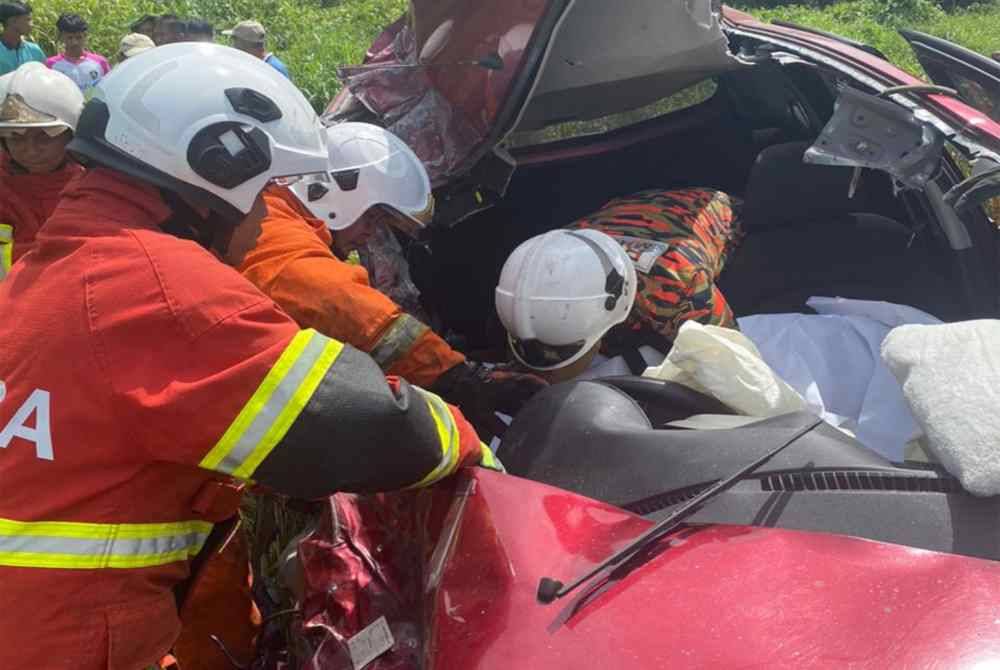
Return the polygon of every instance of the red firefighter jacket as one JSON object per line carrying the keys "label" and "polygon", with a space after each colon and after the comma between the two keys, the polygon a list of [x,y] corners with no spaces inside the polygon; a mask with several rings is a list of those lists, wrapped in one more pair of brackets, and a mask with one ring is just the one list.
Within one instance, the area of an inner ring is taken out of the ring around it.
{"label": "red firefighter jacket", "polygon": [[0,308],[16,317],[0,320],[0,521],[0,615],[0,668],[135,669],[151,666],[170,650],[181,628],[173,588],[185,580],[214,523],[233,515],[236,506],[214,500],[223,483],[251,479],[285,494],[314,498],[338,490],[387,490],[431,483],[485,454],[469,423],[436,396],[386,378],[366,355],[314,331],[301,329],[253,286],[198,245],[165,234],[158,227],[170,214],[156,190],[115,172],[95,168],[68,191],[38,236],[36,251],[16,264],[0,288]]}
{"label": "red firefighter jacket", "polygon": [[54,210],[62,191],[83,174],[83,168],[70,160],[60,169],[52,173],[39,175],[20,172],[12,165],[8,156],[0,150],[0,279],[4,276],[12,264],[33,247],[38,231]]}

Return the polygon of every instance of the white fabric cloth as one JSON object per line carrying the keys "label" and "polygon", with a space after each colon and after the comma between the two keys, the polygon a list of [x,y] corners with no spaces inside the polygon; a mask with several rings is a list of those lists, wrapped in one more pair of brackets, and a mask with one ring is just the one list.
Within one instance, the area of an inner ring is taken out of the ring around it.
{"label": "white fabric cloth", "polygon": [[[904,461],[906,445],[923,434],[909,407],[898,383],[880,357],[881,343],[892,328],[905,324],[941,324],[938,319],[911,307],[882,302],[827,298],[812,298],[807,302],[819,315],[789,314],[751,316],[738,320],[742,332],[753,344],[769,370],[754,364],[737,366],[738,372],[720,366],[721,359],[717,352],[699,354],[695,346],[685,346],[682,356],[694,358],[684,363],[688,374],[711,378],[711,383],[685,384],[714,396],[739,411],[764,417],[805,408],[855,437],[863,444],[893,461]],[[792,395],[773,381],[772,376],[794,390]],[[747,362],[745,357],[730,356],[728,363]],[[760,398],[745,400],[746,394],[756,390]],[[699,357],[707,365],[708,370],[697,370]],[[794,402],[795,394],[804,400],[804,406]],[[761,405],[751,411],[754,401]]]}
{"label": "white fabric cloth", "polygon": [[811,410],[829,423],[854,434],[860,442],[893,461],[904,461],[906,444],[920,437],[922,431],[903,395],[899,384],[880,356],[881,343],[893,328],[907,324],[941,324],[938,319],[914,308],[882,302],[827,298],[812,298],[806,303],[820,315],[785,314],[752,316],[738,320],[741,330],[753,340],[770,366],[805,398]]}
{"label": "white fabric cloth", "polygon": [[903,393],[926,434],[926,443],[933,456],[973,494],[987,496],[1000,495],[1000,320],[984,320],[935,326],[917,325],[905,326],[892,330],[882,346],[881,355],[902,386]]}

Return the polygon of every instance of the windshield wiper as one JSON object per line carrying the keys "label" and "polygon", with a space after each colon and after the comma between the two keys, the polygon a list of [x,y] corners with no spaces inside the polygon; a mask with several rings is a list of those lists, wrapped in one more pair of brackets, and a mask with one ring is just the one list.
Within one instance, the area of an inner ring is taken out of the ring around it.
{"label": "windshield wiper", "polygon": [[723,480],[719,481],[702,492],[622,549],[568,585],[560,581],[545,576],[540,580],[537,592],[537,599],[543,604],[548,604],[567,595],[609,568],[617,566],[652,544],[674,529],[713,498],[727,490],[813,430],[822,423],[822,419],[818,419],[796,432],[792,437],[782,444]]}

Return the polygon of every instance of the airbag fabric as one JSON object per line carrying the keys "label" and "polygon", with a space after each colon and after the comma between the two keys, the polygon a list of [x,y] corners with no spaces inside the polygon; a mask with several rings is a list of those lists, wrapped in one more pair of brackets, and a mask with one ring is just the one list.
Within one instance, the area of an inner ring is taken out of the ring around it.
{"label": "airbag fabric", "polygon": [[927,445],[933,456],[973,494],[987,496],[1000,494],[1000,320],[983,320],[932,326],[913,325],[896,328],[887,337],[882,347],[882,357],[902,386],[904,395],[927,436]]}
{"label": "airbag fabric", "polygon": [[682,325],[672,348],[662,366],[647,369],[645,377],[673,381],[716,398],[736,411],[754,417],[768,417],[808,410],[806,401],[769,367],[751,340],[737,330],[688,321]]}

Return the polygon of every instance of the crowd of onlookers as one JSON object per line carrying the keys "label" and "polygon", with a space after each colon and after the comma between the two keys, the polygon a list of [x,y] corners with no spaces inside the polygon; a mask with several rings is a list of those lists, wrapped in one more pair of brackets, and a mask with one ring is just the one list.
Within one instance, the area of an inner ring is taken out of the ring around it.
{"label": "crowd of onlookers", "polygon": [[[129,33],[122,38],[112,63],[104,56],[87,50],[88,22],[78,14],[66,13],[59,16],[55,26],[61,51],[50,58],[38,44],[28,40],[33,28],[32,8],[29,2],[16,1],[0,2],[0,77],[27,62],[38,61],[71,78],[85,94],[109,72],[112,66],[157,46],[180,42],[216,42],[217,32],[211,22],[198,18],[183,18],[173,14],[146,15],[131,24]],[[288,69],[282,61],[267,49],[267,31],[259,22],[247,20],[217,34],[230,39],[231,46],[251,54],[265,61],[286,77],[291,78]]]}

